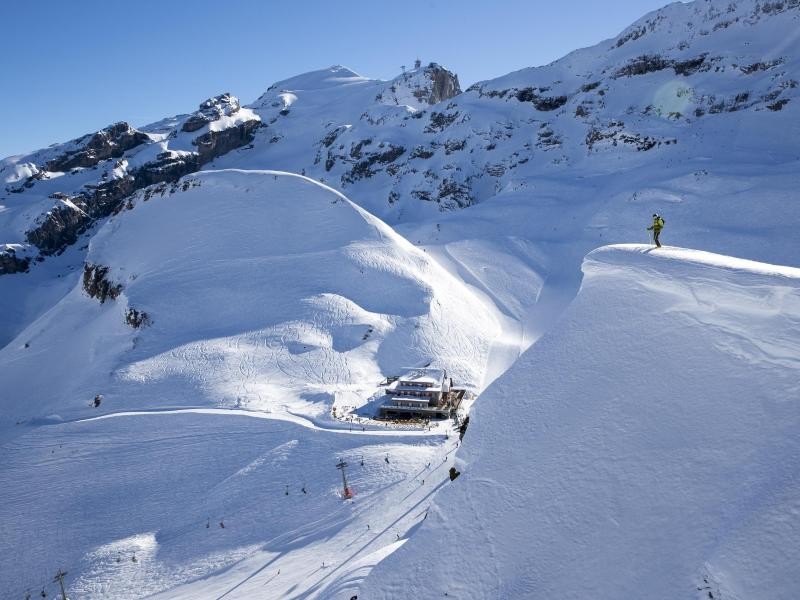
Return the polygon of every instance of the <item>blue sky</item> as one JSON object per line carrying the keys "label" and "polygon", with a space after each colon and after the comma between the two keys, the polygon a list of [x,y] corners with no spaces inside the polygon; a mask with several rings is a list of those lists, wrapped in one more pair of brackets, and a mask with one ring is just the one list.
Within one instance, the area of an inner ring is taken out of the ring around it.
{"label": "blue sky", "polygon": [[340,63],[366,76],[384,79],[398,75],[401,65],[411,65],[417,56],[424,62],[436,61],[458,73],[463,87],[525,67],[546,64],[575,49],[613,37],[640,16],[665,4],[667,0],[577,0],[561,2],[538,0],[407,0],[403,2],[310,0],[295,2],[259,0],[192,1],[140,0],[133,2],[86,0],[40,0],[34,3],[0,2],[0,48],[3,58],[0,92],[0,157],[25,152],[76,137],[122,119],[139,126],[173,114],[191,112],[203,99],[229,90],[247,104],[257,98],[270,84],[293,75]]}

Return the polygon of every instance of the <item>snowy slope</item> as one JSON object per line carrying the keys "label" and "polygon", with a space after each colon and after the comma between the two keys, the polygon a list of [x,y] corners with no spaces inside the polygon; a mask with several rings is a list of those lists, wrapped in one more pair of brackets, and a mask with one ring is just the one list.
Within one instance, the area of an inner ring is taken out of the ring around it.
{"label": "snowy slope", "polygon": [[[654,211],[666,214],[668,242],[780,264],[798,265],[796,245],[798,168],[800,49],[797,29],[800,7],[794,3],[766,4],[750,1],[675,3],[642,18],[615,38],[573,53],[545,67],[530,68],[479,84],[445,102],[410,114],[369,101],[364,84],[335,86],[278,84],[251,107],[267,126],[259,130],[252,149],[217,159],[214,166],[258,168],[268,165],[301,172],[336,188],[395,227],[406,238],[428,250],[452,272],[486,294],[519,327],[518,348],[525,349],[548,325],[576,292],[583,255],[603,244],[646,240],[646,222]],[[277,98],[292,97],[290,106]]]}
{"label": "snowy slope", "polygon": [[[71,142],[0,162],[0,453],[0,488],[12,490],[0,511],[0,522],[14,523],[0,539],[0,562],[19,556],[15,572],[1,570],[0,592],[21,593],[65,567],[70,591],[89,598],[317,597],[405,597],[411,571],[417,597],[472,597],[688,597],[793,597],[786,566],[796,559],[793,510],[779,495],[796,477],[794,440],[797,350],[797,272],[670,248],[657,254],[616,247],[585,256],[601,245],[645,241],[651,213],[665,214],[664,243],[798,267],[800,2],[701,0],[671,5],[647,15],[616,37],[547,65],[511,73],[458,93],[456,77],[434,64],[380,82],[338,65],[277,82],[247,108],[229,93],[207,100],[196,111],[136,129],[121,123]],[[553,325],[581,288],[565,319],[481,398],[459,459],[467,467],[455,484],[444,483],[456,443],[447,423],[431,431],[390,429],[333,420],[330,410],[370,403],[378,381],[402,367],[433,362],[477,392],[496,379]],[[342,455],[353,465],[357,499],[342,504],[334,464]],[[136,329],[125,322],[130,309],[147,312],[149,325]],[[402,545],[401,550],[359,587],[374,565]],[[423,519],[438,487],[447,487],[430,518]],[[650,402],[653,373],[663,393]]]}
{"label": "snowy slope", "polygon": [[[454,449],[442,436],[409,431],[349,432],[314,429],[251,412],[229,411],[127,414],[101,420],[63,423],[31,428],[2,447],[4,458],[0,473],[5,498],[0,510],[5,528],[0,544],[4,564],[14,564],[14,570],[4,569],[0,581],[4,598],[23,598],[27,589],[37,595],[42,587],[54,598],[57,587],[49,584],[58,567],[66,569],[69,598],[132,599],[163,593],[162,598],[190,600],[194,598],[311,597],[325,591],[350,589],[422,519],[432,496],[446,477],[444,455]],[[348,503],[341,499],[341,479],[334,466],[340,457],[349,461],[348,479],[357,497]]]}
{"label": "snowy slope", "polygon": [[407,113],[371,100],[363,83],[293,90],[292,81],[277,84],[251,107],[267,126],[258,131],[253,149],[218,159],[218,165],[254,168],[265,165],[304,173],[341,189],[360,204],[391,224],[434,218],[437,212],[471,205],[523,187],[532,199],[548,193],[536,184],[540,179],[590,177],[609,173],[631,175],[646,167],[656,190],[663,181],[661,169],[666,166],[680,167],[683,176],[705,170],[713,178],[718,157],[727,165],[759,162],[776,168],[799,159],[789,140],[796,139],[798,82],[800,75],[797,28],[799,7],[791,2],[772,10],[754,0],[745,0],[729,7],[729,2],[675,3],[642,19],[615,39],[577,51],[545,67],[530,68],[475,85],[462,94],[424,110]]}
{"label": "snowy slope", "polygon": [[[224,591],[242,582],[238,597],[247,597],[248,584],[262,589],[275,572],[256,573],[268,558],[284,573],[273,589],[323,590],[348,584],[351,571],[370,567],[422,516],[436,485],[445,478],[444,456],[453,450],[447,426],[380,428],[358,417],[344,422],[330,416],[371,402],[381,380],[411,365],[443,366],[459,384],[479,390],[500,328],[493,310],[422,252],[338,193],[300,176],[274,172],[206,171],[161,194],[138,196],[95,235],[88,253],[89,276],[0,352],[3,393],[1,488],[13,491],[2,505],[2,521],[19,523],[5,532],[0,548],[4,561],[25,545],[14,572],[2,570],[0,589],[21,593],[57,564],[71,567],[70,589],[82,598],[135,598],[236,568],[200,588]],[[335,465],[338,456],[347,457],[359,502],[342,504]],[[348,545],[350,560],[334,571],[305,569],[312,557],[331,562]],[[125,322],[131,308],[148,316],[138,329]],[[62,522],[55,539],[35,523]],[[197,598],[195,589],[168,592],[166,597]],[[59,494],[39,494],[52,481],[59,481]],[[305,501],[285,500],[286,484]],[[115,558],[122,552],[129,569],[121,571]],[[204,527],[209,516],[215,524],[214,537]],[[102,394],[102,405],[91,407],[95,394]],[[432,462],[428,486],[420,484]],[[278,498],[283,504],[265,511]],[[367,523],[377,528],[365,536]]]}
{"label": "snowy slope", "polygon": [[[5,402],[5,421],[23,420],[56,412],[81,410],[99,392],[115,407],[206,405],[233,406],[276,411],[286,407],[314,416],[325,414],[336,399],[347,405],[363,404],[375,390],[377,381],[407,366],[430,363],[447,369],[455,380],[478,390],[493,339],[500,332],[492,311],[425,254],[339,194],[303,177],[271,172],[204,172],[163,194],[135,197],[129,209],[112,218],[92,239],[86,269],[103,268],[109,287],[121,286],[118,299],[89,298],[86,277],[63,300],[0,352],[0,360],[10,389],[23,389],[38,400],[34,408],[24,398]],[[137,329],[124,323],[130,309],[145,312],[152,324]],[[35,376],[43,361],[53,365],[46,374]]]}
{"label": "snowy slope", "polygon": [[560,322],[485,392],[475,410],[458,458],[463,474],[436,498],[436,508],[411,541],[372,572],[360,592],[367,598],[423,597],[490,598],[796,598],[800,491],[798,380],[800,361],[800,270],[670,247],[654,251],[642,245],[606,246],[586,256],[582,289]]}

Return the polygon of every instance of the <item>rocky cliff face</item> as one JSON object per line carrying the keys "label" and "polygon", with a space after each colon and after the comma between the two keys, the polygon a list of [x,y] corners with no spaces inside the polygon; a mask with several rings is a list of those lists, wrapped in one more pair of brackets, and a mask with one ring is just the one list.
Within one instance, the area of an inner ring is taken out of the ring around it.
{"label": "rocky cliff face", "polygon": [[59,252],[67,246],[76,242],[80,234],[97,220],[113,213],[123,199],[138,189],[135,176],[124,176],[117,179],[99,184],[65,200],[60,200],[58,204],[39,219],[35,227],[26,232],[26,240],[37,248],[44,256]]}
{"label": "rocky cliff face", "polygon": [[11,274],[28,271],[31,261],[30,257],[18,257],[15,248],[8,245],[0,251],[0,274]]}
{"label": "rocky cliff face", "polygon": [[431,105],[451,99],[461,93],[458,76],[436,63],[430,63],[424,70],[425,75],[430,81],[430,86],[419,90],[415,90],[415,95],[419,100]]}
{"label": "rocky cliff face", "polygon": [[125,152],[140,145],[151,141],[150,137],[144,133],[133,128],[125,122],[118,122],[97,132],[74,141],[78,147],[74,150],[70,150],[46,163],[44,170],[50,172],[64,172],[76,168],[83,168],[92,167],[104,160],[121,157]]}
{"label": "rocky cliff face", "polygon": [[222,116],[230,116],[238,112],[241,108],[238,98],[228,93],[219,96],[211,98],[200,104],[199,110],[190,116],[184,123],[180,130],[187,132],[192,132],[197,130],[211,122],[219,120]]}
{"label": "rocky cliff face", "polygon": [[231,127],[221,130],[211,130],[195,139],[193,143],[197,148],[199,165],[203,165],[233,150],[253,142],[255,130],[260,126],[260,121],[256,119],[250,119],[239,123]]}
{"label": "rocky cliff face", "polygon": [[[10,192],[37,191],[41,189],[55,202],[49,210],[39,216],[25,233],[25,241],[45,256],[59,252],[76,241],[92,224],[120,209],[125,199],[138,190],[153,184],[173,182],[186,175],[197,171],[205,164],[233,150],[252,143],[256,129],[260,126],[260,118],[249,110],[242,110],[238,98],[226,93],[203,102],[197,111],[181,121],[166,135],[151,136],[121,122],[67,144],[65,148],[40,164],[31,163],[31,174],[20,188],[6,189]],[[27,270],[30,259],[19,259],[12,250],[0,250],[0,275]],[[85,181],[76,189],[69,189],[73,180]]]}
{"label": "rocky cliff face", "polygon": [[435,62],[431,62],[426,66],[405,72],[400,76],[380,86],[375,98],[380,103],[385,105],[406,106],[419,110],[423,110],[431,106],[450,99],[461,93],[458,76]]}

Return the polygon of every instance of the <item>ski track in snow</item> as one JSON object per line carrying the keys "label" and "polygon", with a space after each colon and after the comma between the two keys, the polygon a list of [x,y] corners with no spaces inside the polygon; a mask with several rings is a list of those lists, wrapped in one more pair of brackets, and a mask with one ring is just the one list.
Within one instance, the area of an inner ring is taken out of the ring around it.
{"label": "ski track in snow", "polygon": [[126,411],[106,414],[88,418],[71,421],[63,423],[85,423],[115,418],[138,416],[156,416],[190,414],[197,414],[221,416],[237,416],[250,418],[291,422],[311,430],[332,433],[362,436],[397,437],[442,437],[445,435],[435,430],[428,430],[424,428],[418,431],[413,431],[394,429],[381,430],[377,429],[359,429],[361,425],[354,429],[352,425],[347,425],[343,423],[339,426],[322,426],[303,416],[289,412],[274,412],[268,413],[238,409],[220,409],[196,407],[175,409],[156,409],[140,411]]}
{"label": "ski track in snow", "polygon": [[[38,427],[2,447],[9,460],[0,474],[4,487],[18,471],[36,463],[38,476],[17,483],[0,514],[59,506],[58,495],[36,495],[35,488],[62,468],[74,474],[88,468],[94,472],[94,485],[106,490],[107,499],[93,510],[81,505],[61,506],[62,520],[45,551],[37,542],[21,555],[24,560],[35,551],[38,563],[54,550],[65,558],[103,535],[105,516],[122,498],[113,491],[131,485],[137,502],[127,520],[115,523],[117,545],[96,547],[81,558],[83,576],[71,582],[71,593],[83,598],[138,598],[142,593],[158,598],[194,598],[199,593],[228,598],[267,593],[272,597],[315,598],[330,585],[352,589],[361,576],[346,584],[350,561],[363,565],[369,556],[379,556],[423,517],[437,488],[447,480],[445,456],[456,449],[443,435],[405,431],[352,431],[322,428],[295,416],[256,415],[251,411],[200,408],[116,413]],[[350,461],[349,478],[357,498],[343,503],[337,494],[342,482],[333,466],[338,455]],[[164,490],[150,487],[146,480],[158,481],[158,470],[170,464],[174,483]],[[154,536],[149,532],[161,513],[172,513],[174,521],[169,527],[158,526]],[[299,491],[298,458],[307,470],[308,495]],[[214,542],[223,532],[233,536],[233,546]],[[66,550],[76,531],[85,531],[80,543]],[[137,569],[131,572],[126,565],[134,551],[138,558]],[[193,560],[171,563],[176,551]],[[283,481],[292,481],[289,499],[283,493]],[[346,447],[325,440],[331,436],[346,442]],[[225,468],[218,451],[227,453],[224,462],[239,466]],[[341,550],[347,553],[347,561],[334,558]],[[71,494],[75,484],[70,483],[60,491]],[[320,508],[303,509],[306,499]],[[122,552],[123,568],[113,565]],[[226,524],[224,531],[215,524],[221,517]],[[321,447],[330,447],[330,455],[320,454]],[[319,517],[303,518],[305,509]],[[256,529],[272,535],[254,537]],[[193,540],[204,531],[211,538]],[[253,519],[261,523],[254,529],[248,524]],[[36,581],[22,572],[23,581]],[[209,515],[211,530],[203,525]],[[22,584],[10,588],[23,592]],[[326,568],[317,567],[324,558]]]}

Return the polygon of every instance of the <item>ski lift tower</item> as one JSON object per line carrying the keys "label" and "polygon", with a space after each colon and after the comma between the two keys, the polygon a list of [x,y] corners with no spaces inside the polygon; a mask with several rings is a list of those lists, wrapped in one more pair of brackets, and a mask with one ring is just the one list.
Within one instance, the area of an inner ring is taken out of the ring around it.
{"label": "ski lift tower", "polygon": [[349,464],[342,459],[337,463],[336,467],[341,471],[343,480],[343,499],[350,499],[353,497],[353,493],[348,484],[346,478],[346,474],[345,469],[347,466]]}
{"label": "ski lift tower", "polygon": [[63,580],[67,573],[60,569],[55,576],[53,581],[59,583],[61,592],[62,600],[69,600],[66,594],[64,586],[64,582]]}

